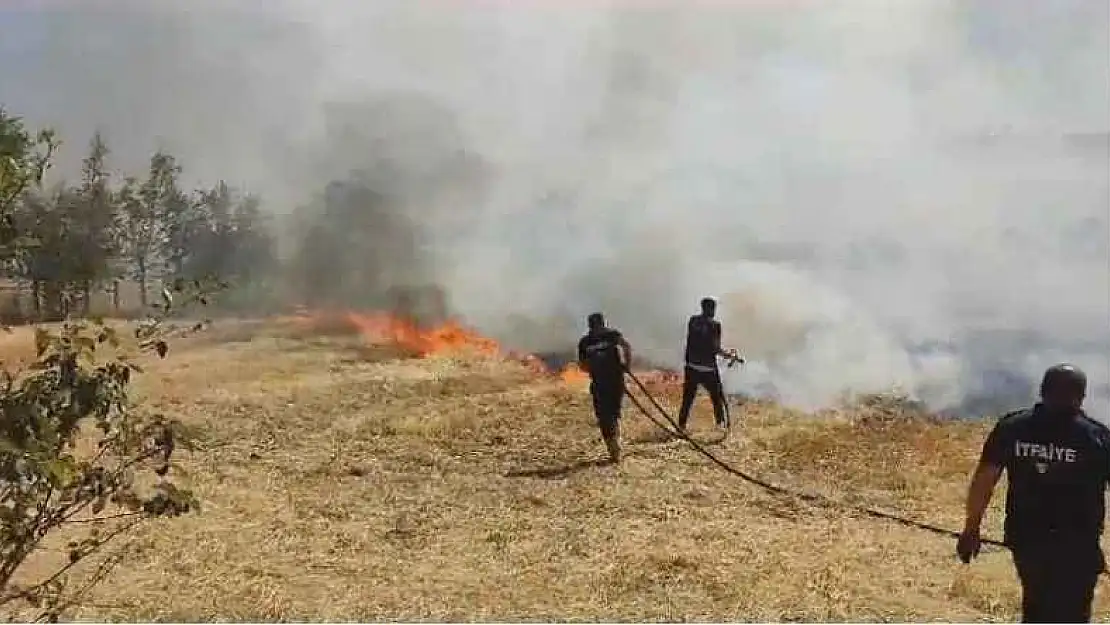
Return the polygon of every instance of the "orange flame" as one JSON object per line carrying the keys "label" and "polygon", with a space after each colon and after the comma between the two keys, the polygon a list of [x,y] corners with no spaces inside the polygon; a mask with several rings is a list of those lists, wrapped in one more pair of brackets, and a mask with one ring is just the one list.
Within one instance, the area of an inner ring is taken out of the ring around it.
{"label": "orange flame", "polygon": [[[433,328],[422,328],[416,323],[388,313],[362,313],[350,312],[334,313],[299,310],[281,319],[324,333],[345,334],[359,334],[367,343],[395,345],[419,357],[448,354],[467,353],[490,357],[499,357],[517,361],[538,375],[556,375],[563,383],[578,386],[589,382],[589,374],[572,362],[557,373],[549,369],[541,359],[534,355],[506,351],[496,340],[486,337],[455,319]],[[649,371],[638,374],[648,388],[673,387],[679,380],[677,374],[663,371]]]}
{"label": "orange flame", "polygon": [[559,377],[564,383],[571,384],[583,384],[589,382],[589,374],[581,369],[576,363],[570,363],[560,372]]}
{"label": "orange flame", "polygon": [[439,354],[467,352],[491,356],[502,353],[500,345],[492,339],[485,337],[453,320],[435,328],[423,329],[409,321],[388,314],[369,314],[347,313],[346,320],[368,340],[376,342],[388,342],[397,345],[422,357]]}
{"label": "orange flame", "polygon": [[[346,313],[345,320],[369,342],[394,344],[421,357],[453,353],[467,353],[508,358],[519,362],[538,375],[550,375],[554,373],[536,355],[506,352],[498,342],[485,336],[453,319],[437,327],[423,329],[414,323],[389,314],[370,314]],[[580,384],[588,381],[588,374],[573,363],[564,368],[558,375],[563,382],[569,384]]]}

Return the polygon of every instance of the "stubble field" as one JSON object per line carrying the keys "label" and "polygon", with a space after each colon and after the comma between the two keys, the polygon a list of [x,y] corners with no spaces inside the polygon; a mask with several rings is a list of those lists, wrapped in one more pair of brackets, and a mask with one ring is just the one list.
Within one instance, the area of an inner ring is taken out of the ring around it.
{"label": "stubble field", "polygon": [[[139,395],[151,407],[179,416],[199,431],[202,448],[178,458],[185,484],[195,489],[204,504],[202,514],[154,522],[136,536],[130,557],[73,616],[83,620],[377,621],[386,620],[489,621],[680,621],[1014,621],[1020,593],[1006,552],[986,551],[970,568],[957,563],[952,540],[834,508],[769,494],[719,470],[680,440],[669,440],[626,405],[624,427],[627,459],[618,467],[606,466],[585,386],[542,374],[514,359],[457,354],[414,358],[390,345],[370,345],[358,334],[308,332],[294,326],[273,323],[227,328],[176,343],[168,359],[152,363],[139,381]],[[695,411],[693,433],[723,459],[786,486],[821,493],[958,529],[966,483],[987,425],[931,422],[878,406],[806,416],[757,402],[733,408],[738,430],[725,442],[713,432],[708,400],[702,394]],[[988,534],[998,535],[1000,491],[986,524]],[[676,386],[655,385],[667,407],[677,405]],[[1110,612],[1107,589],[1100,584],[1095,619]],[[22,349],[18,332],[0,346],[10,356]]]}

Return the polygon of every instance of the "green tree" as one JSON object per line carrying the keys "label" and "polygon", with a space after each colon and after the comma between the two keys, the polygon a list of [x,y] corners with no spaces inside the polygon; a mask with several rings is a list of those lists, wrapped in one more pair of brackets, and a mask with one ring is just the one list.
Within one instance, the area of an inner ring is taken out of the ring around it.
{"label": "green tree", "polygon": [[165,237],[162,244],[161,254],[166,260],[170,274],[174,278],[191,278],[190,265],[194,262],[199,248],[203,245],[208,229],[208,219],[200,199],[192,200],[184,193],[179,192],[172,195],[166,203],[163,210],[162,219],[165,229]]}
{"label": "green tree", "polygon": [[108,151],[101,136],[97,133],[90,143],[89,153],[83,162],[80,183],[75,187],[59,185],[49,192],[38,190],[25,192],[22,205],[14,211],[22,230],[32,238],[32,242],[22,246],[17,255],[17,273],[30,283],[37,312],[45,311],[45,320],[58,320],[74,311],[72,301],[80,301],[83,311],[87,313],[92,287],[110,276],[112,259],[117,249],[116,208],[105,161]]}
{"label": "green tree", "polygon": [[59,144],[52,131],[43,130],[33,135],[26,128],[21,118],[10,115],[0,106],[0,213],[7,214],[24,192],[41,183],[44,175],[49,168],[53,156]]}
{"label": "green tree", "polygon": [[73,198],[71,220],[74,240],[70,243],[74,259],[69,278],[80,290],[83,313],[88,315],[92,289],[111,277],[113,259],[118,253],[118,215],[114,194],[110,186],[111,177],[106,168],[106,161],[109,151],[99,131],[91,140],[88,154],[83,162],[80,186],[76,190]]}
{"label": "green tree", "polygon": [[[209,285],[179,283],[131,334],[133,341],[125,341],[103,322],[67,320],[59,331],[35,328],[36,360],[29,368],[0,371],[0,539],[0,612],[17,618],[56,621],[124,558],[117,541],[151,518],[180,515],[197,508],[194,496],[176,485],[170,473],[174,451],[189,447],[190,434],[175,418],[138,411],[128,396],[132,377],[142,370],[119,350],[129,347],[167,357],[169,339],[194,328],[175,328],[165,320],[172,310],[204,297]],[[101,176],[87,175],[80,188],[43,191],[40,184],[55,144],[48,132],[33,140],[20,123],[0,116],[0,217],[8,228],[7,247],[12,256],[34,266],[33,273],[61,282],[84,274],[47,251],[64,248],[80,230],[76,216],[89,209],[89,198],[102,197]],[[25,565],[33,555],[66,539],[66,558],[44,574],[33,578]],[[147,203],[156,194],[134,184],[128,192]],[[165,189],[164,162],[153,177]],[[87,173],[103,167],[89,165]]]}
{"label": "green tree", "polygon": [[217,275],[231,283],[235,287],[221,297],[221,305],[225,308],[238,310],[255,309],[269,309],[275,304],[278,293],[274,282],[279,266],[275,239],[269,217],[262,209],[260,198],[247,194],[236,201],[231,217],[231,227],[227,241],[229,252],[226,262]]}
{"label": "green tree", "polygon": [[[231,289],[220,298],[224,307],[244,308],[269,302],[271,288],[266,282],[277,263],[274,239],[259,199],[255,196],[242,194],[221,180],[211,189],[198,192],[192,220],[193,228],[189,246],[182,250],[185,261],[176,275],[188,279],[219,277],[231,284]],[[171,252],[179,248],[175,245],[171,245]]]}
{"label": "green tree", "polygon": [[245,283],[266,276],[277,264],[276,245],[268,216],[262,211],[260,198],[248,195],[240,200],[236,205],[232,216],[232,225],[234,248],[233,263],[227,268],[238,281]]}
{"label": "green tree", "polygon": [[119,193],[120,223],[120,239],[124,257],[130,262],[133,278],[139,283],[140,301],[144,311],[148,306],[148,286],[151,278],[159,267],[165,247],[166,228],[165,215],[183,198],[177,180],[182,170],[172,155],[159,151],[150,160],[147,178],[141,182],[133,178],[128,178]]}
{"label": "green tree", "polygon": [[15,210],[21,203],[26,192],[40,185],[59,144],[53,132],[45,129],[34,134],[27,130],[22,119],[9,114],[0,106],[0,257],[7,262],[26,242],[14,224]]}
{"label": "green tree", "polygon": [[233,214],[237,194],[223,181],[219,181],[212,189],[200,191],[197,205],[205,221],[205,226],[198,236],[186,277],[192,278],[217,274],[229,264],[234,252],[234,235]]}
{"label": "green tree", "polygon": [[36,320],[59,321],[68,313],[69,279],[78,263],[76,253],[80,245],[73,231],[72,217],[77,200],[74,191],[59,184],[50,190],[36,189],[25,193],[21,203],[13,212],[15,226],[23,235],[25,242],[12,252],[17,275],[30,284]]}

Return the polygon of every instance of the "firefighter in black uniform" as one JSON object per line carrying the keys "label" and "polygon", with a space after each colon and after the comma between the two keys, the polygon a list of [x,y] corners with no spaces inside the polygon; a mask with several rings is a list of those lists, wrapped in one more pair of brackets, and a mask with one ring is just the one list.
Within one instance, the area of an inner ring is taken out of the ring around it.
{"label": "firefighter in black uniform", "polygon": [[1008,473],[1004,541],[1010,549],[1022,590],[1022,621],[1045,623],[1090,622],[1096,580],[1106,566],[1100,545],[1105,513],[1104,493],[1110,478],[1110,429],[1087,416],[1082,408],[1088,382],[1084,373],[1073,365],[1061,364],[1046,370],[1040,387],[1041,402],[1028,409],[1006,415],[997,422],[985,441],[979,463],[969,488],[965,526],[956,546],[959,557],[966,564],[979,553],[981,522],[1003,469]]}
{"label": "firefighter in black uniform", "polygon": [[613,463],[619,463],[621,454],[619,423],[625,390],[624,370],[631,362],[631,347],[618,330],[606,326],[602,313],[593,313],[587,317],[588,331],[578,342],[578,365],[590,375],[590,391],[597,423]]}
{"label": "firefighter in black uniform", "polygon": [[699,386],[705,387],[710,396],[713,406],[716,426],[726,430],[729,425],[729,414],[717,360],[718,356],[726,358],[732,363],[744,363],[735,350],[724,350],[721,346],[722,327],[720,322],[715,319],[717,304],[715,298],[707,297],[701,300],[701,314],[692,316],[688,321],[685,351],[685,363],[681,405],[678,418],[680,429],[685,433],[690,413]]}

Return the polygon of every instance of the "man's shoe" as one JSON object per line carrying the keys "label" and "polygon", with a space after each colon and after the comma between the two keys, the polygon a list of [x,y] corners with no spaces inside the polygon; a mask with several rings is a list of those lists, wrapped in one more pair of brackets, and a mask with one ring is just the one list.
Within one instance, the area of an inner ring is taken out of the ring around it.
{"label": "man's shoe", "polygon": [[606,446],[609,454],[610,462],[613,464],[619,464],[621,459],[621,450],[619,440],[615,438],[606,439]]}

